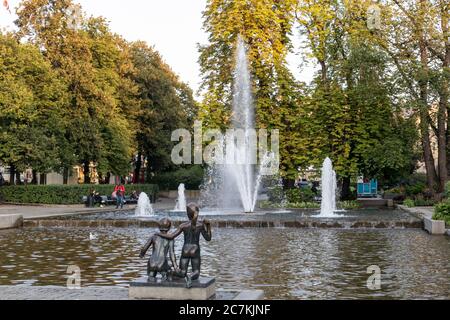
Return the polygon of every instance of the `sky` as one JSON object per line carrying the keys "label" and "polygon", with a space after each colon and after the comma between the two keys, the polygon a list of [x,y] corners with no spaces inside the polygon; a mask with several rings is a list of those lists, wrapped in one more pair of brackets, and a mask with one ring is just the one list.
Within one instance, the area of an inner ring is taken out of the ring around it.
{"label": "sky", "polygon": [[[78,0],[73,1],[79,3],[87,15],[102,16],[109,20],[112,31],[121,35],[129,41],[143,40],[160,52],[166,62],[179,77],[183,81],[188,83],[193,90],[197,91],[201,80],[198,62],[198,44],[207,44],[207,35],[202,28],[202,13],[206,5],[206,0]],[[299,47],[298,35],[293,35],[295,53],[288,55],[288,63],[295,77],[299,80],[309,82],[312,78],[315,69],[310,65],[299,70],[300,59],[298,55]],[[13,22],[15,15],[0,7],[0,28],[10,30],[14,28]],[[21,0],[8,0],[12,13]]]}

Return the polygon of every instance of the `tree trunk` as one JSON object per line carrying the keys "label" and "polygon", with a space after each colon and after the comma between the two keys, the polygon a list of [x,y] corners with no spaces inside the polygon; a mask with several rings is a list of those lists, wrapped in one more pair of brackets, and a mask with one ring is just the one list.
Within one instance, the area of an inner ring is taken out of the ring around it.
{"label": "tree trunk", "polygon": [[[447,170],[446,181],[448,178],[448,171],[450,168],[450,138],[449,134],[450,126],[450,111],[449,100],[450,96],[449,89],[449,77],[446,72],[450,71],[449,69],[450,65],[450,40],[449,27],[448,25],[449,19],[447,7],[442,2],[441,13],[442,17],[441,22],[442,32],[445,45],[445,53],[444,60],[442,64],[442,70],[444,74],[442,86],[440,94],[440,109],[445,110],[447,118],[446,140],[447,146],[446,154],[447,158]],[[445,184],[442,188],[445,189]]]}
{"label": "tree trunk", "polygon": [[351,178],[349,177],[343,177],[342,183],[341,198],[342,201],[353,200],[350,188],[351,186]]}
{"label": "tree trunk", "polygon": [[20,172],[21,171],[16,170],[16,176],[15,174],[16,178],[15,176],[16,180],[16,185],[21,185]]}
{"label": "tree trunk", "polygon": [[40,174],[40,185],[46,185],[46,174]]}
{"label": "tree trunk", "polygon": [[438,192],[441,193],[444,191],[446,182],[448,177],[447,158],[447,132],[446,128],[447,116],[447,101],[444,101],[441,95],[441,100],[439,104],[438,117],[438,167],[439,179]]}
{"label": "tree trunk", "polygon": [[65,167],[63,170],[63,184],[66,185],[68,184],[69,172],[69,168]]}
{"label": "tree trunk", "polygon": [[85,161],[84,164],[83,172],[84,174],[84,184],[89,184],[91,183],[90,174],[90,163],[89,161]]}
{"label": "tree trunk", "polygon": [[137,157],[137,161],[136,161],[134,174],[133,179],[133,183],[135,184],[139,184],[140,180],[140,177],[142,165],[142,156],[141,152],[139,152]]}
{"label": "tree trunk", "polygon": [[10,167],[10,185],[15,185],[15,178],[16,170],[15,166],[11,164]]}
{"label": "tree trunk", "polygon": [[[145,183],[150,183],[152,179],[152,169],[149,163],[148,164],[146,168],[145,177]],[[150,158],[148,154],[146,158],[148,160]]]}
{"label": "tree trunk", "polygon": [[[426,46],[426,39],[423,30],[419,30],[419,46],[421,65],[421,72],[419,81],[420,93],[420,124],[423,153],[427,177],[427,186],[434,195],[437,179],[438,179],[436,171],[429,133],[428,88],[429,81],[428,79],[429,75],[428,60],[428,50]],[[424,0],[420,0],[422,6]]]}
{"label": "tree trunk", "polygon": [[105,184],[109,184],[110,182],[111,176],[111,172],[107,172],[105,179]]}
{"label": "tree trunk", "polygon": [[32,179],[31,183],[32,185],[36,185],[38,184],[37,173],[35,170],[32,170]]}

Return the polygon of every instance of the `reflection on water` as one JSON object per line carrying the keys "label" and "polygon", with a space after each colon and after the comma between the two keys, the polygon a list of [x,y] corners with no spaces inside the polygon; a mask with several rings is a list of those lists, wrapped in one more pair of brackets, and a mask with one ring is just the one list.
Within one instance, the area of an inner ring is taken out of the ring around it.
{"label": "reflection on water", "polygon": [[[210,243],[203,242],[203,254],[202,267],[204,275],[215,276],[221,289],[263,289],[268,299],[333,299],[358,298],[450,298],[450,239],[446,237],[433,237],[420,230],[347,230],[313,229],[217,229],[213,230],[213,239]],[[0,231],[0,285],[23,284],[65,286],[67,277],[66,273],[68,265],[78,265],[82,271],[82,285],[111,285],[126,286],[130,280],[145,274],[146,261],[138,258],[139,249],[153,230],[138,228],[115,229],[51,228]],[[382,289],[378,291],[367,290],[366,283],[369,276],[366,271],[369,265],[378,265],[382,271]],[[99,237],[95,240],[89,240],[91,231]],[[175,251],[180,252],[181,242],[179,238]]]}

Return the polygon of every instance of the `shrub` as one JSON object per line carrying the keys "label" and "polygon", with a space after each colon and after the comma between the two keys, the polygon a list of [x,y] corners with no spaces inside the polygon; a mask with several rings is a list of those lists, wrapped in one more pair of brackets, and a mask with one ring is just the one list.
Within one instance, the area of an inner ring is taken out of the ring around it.
{"label": "shrub", "polygon": [[203,181],[204,172],[202,166],[196,165],[185,168],[182,168],[175,171],[167,172],[160,173],[151,179],[151,183],[158,185],[160,190],[177,190],[181,183],[185,184],[186,190],[198,190]]}
{"label": "shrub", "polygon": [[403,194],[403,191],[401,187],[394,187],[396,188],[392,188],[385,191],[385,193],[390,194]]}
{"label": "shrub", "polygon": [[291,209],[317,209],[321,207],[320,203],[314,202],[299,202],[297,203],[288,203],[286,206],[286,208]]}
{"label": "shrub", "polygon": [[262,201],[258,204],[261,209],[275,209],[275,208],[279,209],[283,208],[288,209],[316,209],[320,208],[320,203],[314,202],[308,202],[290,203],[284,204],[279,202],[275,203],[270,201]]}
{"label": "shrub", "polygon": [[410,185],[406,186],[405,189],[406,195],[412,197],[416,196],[423,193],[425,191],[426,187],[426,185],[422,183],[416,183],[418,184]]}
{"label": "shrub", "polygon": [[276,186],[268,188],[267,194],[269,198],[269,201],[275,203],[282,203],[284,200],[285,199],[283,187],[281,186]]}
{"label": "shrub", "polygon": [[294,203],[313,202],[314,200],[314,192],[310,189],[312,188],[297,188],[293,189],[290,189],[286,191],[286,197],[288,202],[290,203]]}
{"label": "shrub", "polygon": [[357,201],[353,201],[355,200],[351,201],[343,201],[339,202],[338,208],[339,207],[345,210],[352,210],[361,208],[361,204]]}
{"label": "shrub", "polygon": [[[115,185],[21,185],[19,186],[6,186],[0,187],[0,194],[2,201],[15,203],[46,204],[78,204],[82,203],[82,197],[88,195],[91,190],[94,189],[102,195],[111,195]],[[127,194],[131,193],[132,190],[138,190],[146,193],[155,200],[158,192],[158,186],[150,184],[143,184],[141,185],[126,185]]]}
{"label": "shrub", "polygon": [[415,206],[419,207],[430,206],[434,206],[436,203],[436,201],[432,199],[425,199],[422,197],[420,197],[414,200],[414,202]]}
{"label": "shrub", "polygon": [[450,225],[450,202],[446,201],[438,204],[435,206],[433,218],[435,220],[441,220],[445,221],[447,225]]}
{"label": "shrub", "polygon": [[411,207],[415,207],[415,201],[411,199],[407,199],[403,202],[403,206],[404,205],[411,208]]}
{"label": "shrub", "polygon": [[450,198],[450,181],[448,181],[445,186],[444,194],[445,198],[448,198],[446,199]]}

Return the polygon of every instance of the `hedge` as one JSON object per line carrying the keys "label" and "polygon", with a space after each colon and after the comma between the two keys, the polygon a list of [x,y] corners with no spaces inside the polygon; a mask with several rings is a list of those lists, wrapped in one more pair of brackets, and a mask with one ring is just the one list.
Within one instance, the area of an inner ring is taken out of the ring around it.
{"label": "hedge", "polygon": [[[82,197],[88,195],[91,190],[93,189],[103,195],[111,195],[114,189],[114,185],[24,185],[18,186],[4,186],[0,187],[0,200],[13,203],[46,204],[80,204]],[[143,184],[141,185],[125,185],[126,189],[126,195],[130,194],[134,190],[145,192],[155,200],[159,190],[157,185],[151,184]]]}

